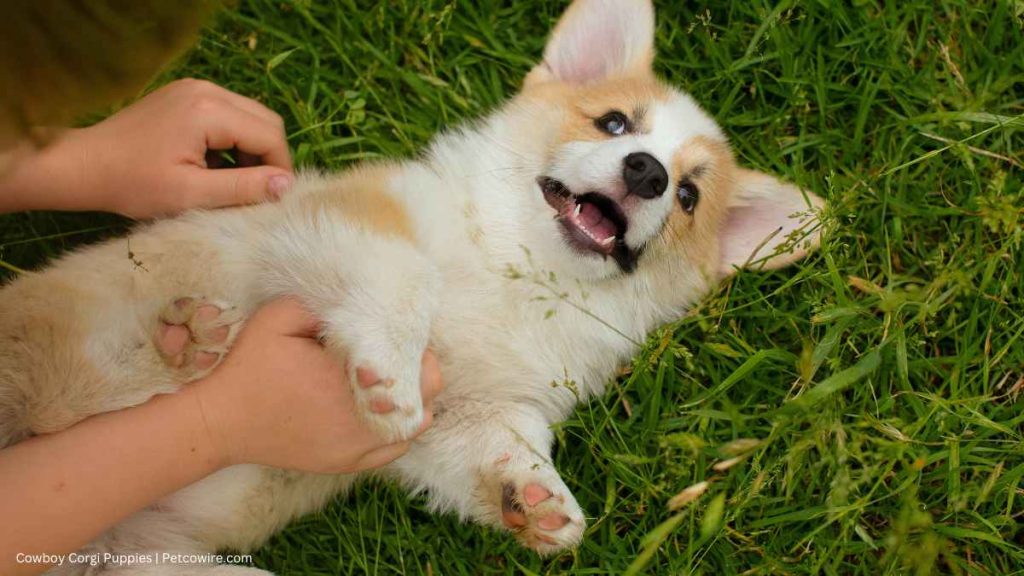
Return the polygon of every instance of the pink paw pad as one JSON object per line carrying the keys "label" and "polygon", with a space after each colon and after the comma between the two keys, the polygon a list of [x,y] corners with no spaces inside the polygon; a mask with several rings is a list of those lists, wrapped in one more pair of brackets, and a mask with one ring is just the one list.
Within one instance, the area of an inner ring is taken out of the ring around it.
{"label": "pink paw pad", "polygon": [[[557,509],[561,502],[561,498],[554,499],[550,504],[554,506],[540,506],[553,498],[552,492],[541,484],[535,483],[529,483],[522,489],[521,496],[517,496],[515,486],[511,484],[504,484],[502,494],[502,521],[505,526],[513,530],[530,529],[530,525],[545,531],[556,531],[566,526],[571,520],[568,516]],[[533,530],[533,537],[550,544],[555,543],[551,537]]]}
{"label": "pink paw pad", "polygon": [[162,355],[174,366],[179,367],[180,363],[184,359],[182,353],[190,340],[190,332],[186,326],[168,324],[161,321],[157,336],[157,345]]}
{"label": "pink paw pad", "polygon": [[161,312],[154,340],[157,349],[164,361],[172,367],[186,370],[196,377],[210,370],[218,364],[226,353],[234,330],[238,324],[240,319],[233,309],[209,303],[201,298],[178,298]]}
{"label": "pink paw pad", "polygon": [[539,484],[527,484],[523,491],[524,499],[529,506],[535,506],[542,501],[552,496],[551,492]]}
{"label": "pink paw pad", "polygon": [[395,407],[393,402],[386,398],[374,398],[369,401],[369,406],[371,411],[378,414],[385,414],[393,411]]}
{"label": "pink paw pad", "polygon": [[553,513],[542,517],[537,521],[537,525],[540,529],[551,531],[559,529],[569,523],[570,519],[566,516],[562,514]]}
{"label": "pink paw pad", "polygon": [[513,532],[518,541],[542,555],[554,554],[576,545],[582,537],[586,523],[581,509],[555,471],[544,465],[532,464],[524,469],[517,466],[510,474],[509,467],[511,462],[523,463],[509,457],[509,453],[502,453],[495,462],[502,476],[498,514],[500,525]]}
{"label": "pink paw pad", "polygon": [[362,388],[366,389],[380,384],[386,388],[391,388],[395,382],[391,379],[381,379],[374,369],[363,367],[357,367],[356,372],[357,383]]}
{"label": "pink paw pad", "polygon": [[[392,388],[394,382],[390,379],[382,379],[374,369],[363,367],[356,367],[356,380],[359,387],[364,390],[368,390],[375,387],[380,387],[386,389]],[[390,397],[386,393],[382,394],[378,394],[370,397],[368,401],[368,406],[370,411],[376,414],[387,414],[395,410],[396,406]]]}
{"label": "pink paw pad", "polygon": [[[359,362],[350,358],[349,370],[357,402],[366,420],[379,435],[390,440],[403,440],[409,438],[420,426],[423,420],[422,403],[419,398],[418,386],[412,390],[397,378],[387,372],[391,370],[371,367],[368,362]],[[418,384],[418,380],[410,378],[408,382]],[[409,392],[416,393],[412,398]]]}

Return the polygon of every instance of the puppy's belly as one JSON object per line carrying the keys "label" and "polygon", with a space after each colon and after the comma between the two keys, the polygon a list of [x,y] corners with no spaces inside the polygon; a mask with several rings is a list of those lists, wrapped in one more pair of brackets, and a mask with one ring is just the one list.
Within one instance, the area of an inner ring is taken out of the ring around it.
{"label": "puppy's belly", "polygon": [[267,539],[293,519],[321,508],[333,497],[347,490],[356,479],[356,475],[322,475],[280,470],[257,465],[240,465],[227,468],[170,495],[121,523],[109,532],[103,540],[116,545],[117,550],[165,550],[177,548],[212,551],[223,550],[250,551],[262,545]]}

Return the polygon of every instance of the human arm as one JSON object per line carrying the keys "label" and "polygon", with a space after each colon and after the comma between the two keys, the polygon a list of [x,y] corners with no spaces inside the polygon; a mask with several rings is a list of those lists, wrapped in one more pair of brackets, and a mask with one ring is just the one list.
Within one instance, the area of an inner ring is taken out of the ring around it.
{"label": "human arm", "polygon": [[[16,553],[65,553],[77,550],[114,524],[147,505],[226,466],[248,462],[319,472],[353,472],[382,465],[405,453],[409,443],[386,444],[368,432],[357,417],[345,371],[312,337],[316,324],[295,302],[285,300],[269,304],[251,318],[222,365],[206,378],[188,386],[178,393],[158,396],[137,407],[95,416],[59,433],[35,437],[0,451],[0,509],[5,511],[0,528],[0,574],[33,574],[47,566],[17,564]],[[430,401],[440,390],[439,371],[432,357],[424,357],[422,385],[428,424]]]}

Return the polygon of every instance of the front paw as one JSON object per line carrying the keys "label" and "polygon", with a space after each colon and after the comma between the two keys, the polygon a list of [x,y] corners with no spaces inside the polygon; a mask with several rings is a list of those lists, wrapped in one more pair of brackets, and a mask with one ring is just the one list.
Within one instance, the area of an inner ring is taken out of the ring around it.
{"label": "front paw", "polygon": [[584,514],[569,490],[553,468],[546,464],[535,468],[502,474],[500,486],[500,505],[502,525],[513,532],[520,543],[542,555],[550,555],[575,546],[581,540],[585,526]]}
{"label": "front paw", "polygon": [[[420,360],[412,361],[374,364],[368,361],[352,358],[350,362],[355,368],[351,369],[350,377],[357,385],[353,387],[358,411],[364,421],[381,437],[390,442],[402,441],[412,437],[422,425],[424,417],[423,404],[419,382],[420,376]],[[375,365],[388,367],[374,368]]]}

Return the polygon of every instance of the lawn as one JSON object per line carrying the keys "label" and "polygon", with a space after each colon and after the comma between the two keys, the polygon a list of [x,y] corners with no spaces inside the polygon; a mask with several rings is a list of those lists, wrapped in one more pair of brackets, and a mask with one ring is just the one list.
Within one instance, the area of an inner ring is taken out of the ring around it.
{"label": "lawn", "polygon": [[[370,484],[286,529],[255,554],[256,565],[284,574],[620,574],[630,569],[651,574],[1008,574],[1024,570],[1024,190],[1024,1],[876,1],[659,2],[658,71],[694,95],[724,127],[744,164],[782,175],[829,200],[822,250],[793,268],[770,274],[742,274],[726,283],[690,315],[658,332],[606,396],[579,408],[557,431],[556,464],[590,519],[580,548],[546,560],[522,549],[507,535],[426,512],[421,502],[388,485]],[[195,48],[164,77],[197,76],[259,99],[284,116],[298,165],[332,169],[365,159],[415,154],[438,131],[488,112],[510,94],[540,55],[546,33],[565,6],[565,2],[245,0],[216,19]],[[109,216],[34,213],[0,218],[0,256],[9,276],[76,245],[124,230],[125,222]],[[672,511],[673,496],[704,480],[707,491]]]}

